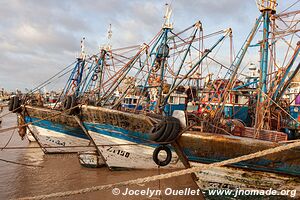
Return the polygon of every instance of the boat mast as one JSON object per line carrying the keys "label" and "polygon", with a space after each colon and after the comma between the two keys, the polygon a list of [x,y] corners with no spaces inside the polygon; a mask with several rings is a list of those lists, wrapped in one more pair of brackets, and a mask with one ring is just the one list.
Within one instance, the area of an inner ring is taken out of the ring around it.
{"label": "boat mast", "polygon": [[276,0],[261,0],[257,2],[259,9],[262,14],[263,18],[263,37],[261,43],[261,52],[260,73],[259,86],[260,90],[258,92],[258,98],[257,103],[258,101],[256,112],[255,129],[268,128],[264,126],[269,126],[264,122],[264,118],[265,112],[266,111],[265,104],[267,100],[265,96],[266,93],[267,95],[268,87],[267,79],[268,75],[268,71],[269,49],[269,37],[270,21],[272,17],[276,12],[276,8],[277,4]]}
{"label": "boat mast", "polygon": [[164,17],[165,19],[165,21],[163,25],[163,35],[162,42],[159,47],[158,45],[156,60],[159,62],[157,62],[158,66],[160,63],[160,86],[158,87],[158,91],[157,95],[158,97],[156,107],[155,109],[156,113],[161,113],[160,107],[163,97],[162,97],[164,82],[164,76],[165,66],[166,60],[169,54],[169,48],[167,44],[168,37],[168,33],[173,29],[173,25],[170,21],[171,16],[172,12],[171,6],[168,4],[166,4],[166,12]]}
{"label": "boat mast", "polygon": [[99,71],[98,76],[99,78],[98,85],[99,90],[98,97],[97,101],[98,100],[101,98],[101,91],[103,79],[103,75],[105,60],[106,53],[109,51],[111,51],[112,46],[111,43],[112,33],[111,24],[109,24],[109,27],[107,33],[107,41],[106,45],[102,48],[100,48],[100,58],[99,62],[102,62],[100,63],[99,64]]}
{"label": "boat mast", "polygon": [[85,37],[83,37],[83,39],[81,41],[81,51],[80,55],[78,59],[78,65],[77,78],[76,83],[77,83],[75,95],[77,97],[79,95],[80,91],[80,87],[82,79],[83,73],[84,68],[85,64],[86,55],[85,50]]}
{"label": "boat mast", "polygon": [[[261,66],[261,88],[262,92],[267,93],[267,82],[268,66],[268,62],[269,54],[268,56],[269,48],[269,33],[271,16],[276,13],[276,4],[277,6],[276,0],[261,0],[261,4],[259,6],[260,11],[262,12],[263,18],[263,28],[262,53],[262,59],[260,64]],[[265,100],[261,96],[261,101]]]}

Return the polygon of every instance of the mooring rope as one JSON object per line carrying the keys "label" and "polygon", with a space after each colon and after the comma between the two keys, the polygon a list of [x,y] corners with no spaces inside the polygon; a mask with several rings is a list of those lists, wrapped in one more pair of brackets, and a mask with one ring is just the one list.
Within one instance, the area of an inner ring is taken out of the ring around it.
{"label": "mooring rope", "polygon": [[0,161],[6,162],[12,164],[20,165],[28,167],[39,168],[43,168],[43,166],[38,165],[34,165],[22,163],[14,161],[12,161],[0,158]]}
{"label": "mooring rope", "polygon": [[291,149],[296,147],[300,147],[300,142],[293,143],[268,149],[261,151],[238,157],[206,165],[202,166],[194,167],[164,174],[140,178],[111,184],[95,186],[72,191],[58,192],[45,195],[41,195],[29,197],[20,198],[17,200],[29,200],[46,199],[58,197],[64,197],[73,195],[82,194],[108,189],[113,189],[111,188],[133,185],[142,184],[154,181],[161,180],[193,173],[197,172],[214,167],[219,167],[252,159],[264,156],[271,154],[280,152]]}
{"label": "mooring rope", "polygon": [[14,129],[10,137],[7,142],[4,146],[5,147],[1,147],[0,150],[1,151],[2,151],[7,147],[11,140],[14,134],[16,129]]}

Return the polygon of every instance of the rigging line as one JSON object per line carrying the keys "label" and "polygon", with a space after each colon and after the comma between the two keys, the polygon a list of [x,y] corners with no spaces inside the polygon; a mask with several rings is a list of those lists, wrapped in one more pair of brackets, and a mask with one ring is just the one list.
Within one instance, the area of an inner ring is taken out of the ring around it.
{"label": "rigging line", "polygon": [[300,29],[294,29],[296,30],[284,31],[283,31],[275,33],[276,35],[275,39],[276,37],[276,39],[288,36],[292,34],[294,34],[300,31]]}
{"label": "rigging line", "polygon": [[34,88],[33,88],[31,92],[30,92],[26,94],[30,94],[39,89],[42,85],[46,83],[58,75],[65,70],[70,67],[77,62],[75,60],[74,62],[70,64],[66,67],[51,77],[47,80],[40,84]]}
{"label": "rigging line", "polygon": [[134,55],[130,57],[127,57],[123,55],[112,52],[111,51],[112,55],[120,56],[118,57],[120,57],[124,59],[124,60],[128,60],[132,59],[132,58]]}
{"label": "rigging line", "polygon": [[[215,52],[213,56],[211,57],[214,59],[221,48],[224,43],[225,40],[223,40],[216,51]],[[214,61],[212,60],[207,64],[209,65]]]}
{"label": "rigging line", "polygon": [[283,43],[285,43],[291,48],[295,51],[295,49],[288,41],[287,42],[285,38],[279,38],[285,42]]}
{"label": "rigging line", "polygon": [[110,51],[118,51],[130,49],[133,48],[131,49],[138,48],[141,46],[139,45],[132,45],[134,46],[124,47],[113,49]]}
{"label": "rigging line", "polygon": [[14,129],[9,139],[5,145],[3,145],[5,146],[1,148],[1,152],[2,151],[7,147],[11,140],[14,134],[16,129]]}
{"label": "rigging line", "polygon": [[[276,62],[275,55],[276,55],[275,52],[272,51],[271,46],[268,47],[270,54],[270,63],[273,62],[273,66],[274,65],[272,69],[275,68],[273,69],[277,68],[278,71],[279,67]],[[267,76],[271,75],[275,72],[270,72],[272,73],[267,74]],[[294,48],[293,49],[294,51]]]}
{"label": "rigging line", "polygon": [[[33,92],[38,90],[39,88],[40,90],[41,85],[42,85],[46,83],[62,72],[76,63],[78,61],[74,61],[74,62],[70,64],[66,67],[54,75],[50,78],[39,85],[33,89],[31,89],[33,90],[25,94],[32,94]],[[87,60],[89,60],[93,57],[99,55],[99,53],[95,54],[97,55],[93,55],[86,59]]]}
{"label": "rigging line", "polygon": [[[288,28],[289,28],[289,26],[282,18],[278,17],[281,22],[283,22],[284,25]],[[300,37],[297,33],[296,35],[299,39]]]}
{"label": "rigging line", "polygon": [[[178,32],[177,35],[179,35],[189,30],[194,27],[195,27],[196,24],[195,24],[191,25],[191,26],[187,28],[182,31]],[[172,31],[171,30],[171,32],[172,32]]]}
{"label": "rigging line", "polygon": [[13,114],[13,112],[10,112],[6,113],[0,116],[0,118],[2,118],[10,114]]}
{"label": "rigging line", "polygon": [[[65,114],[69,111],[75,108],[82,106],[82,104],[78,104],[78,105],[72,107],[68,109],[61,111],[56,111],[58,112],[54,114],[40,119],[36,120],[32,122],[29,122],[23,125],[19,125],[15,126],[2,129],[0,129],[0,133],[3,133],[16,128],[25,127],[29,125],[31,125],[35,123],[39,122],[43,120],[50,119],[57,116],[64,114]],[[26,109],[26,106],[23,107]]]}
{"label": "rigging line", "polygon": [[[219,31],[206,35],[198,37],[195,37],[195,40],[194,38],[193,43],[200,41],[204,39],[206,39],[211,37],[216,36],[223,33],[223,31]],[[191,40],[188,39],[190,39],[192,37],[186,37],[188,38],[181,39],[182,41],[181,40],[182,43],[176,45],[176,47],[179,47],[186,44],[187,42],[188,44]],[[171,31],[171,33],[172,33],[177,37],[180,39],[180,37],[175,33]],[[180,41],[176,41],[175,44],[180,42]],[[187,41],[187,40],[189,40],[189,41]],[[170,49],[172,49],[171,47]]]}
{"label": "rigging line", "polygon": [[292,15],[296,15],[300,13],[300,10],[295,10],[297,11],[292,11],[284,13],[279,15],[278,14],[276,15],[272,15],[276,18],[280,17],[284,17],[288,18]]}
{"label": "rigging line", "polygon": [[300,123],[291,115],[283,108],[278,104],[270,97],[269,98],[268,94],[264,93],[261,89],[258,88],[258,90],[260,90],[265,97],[266,97],[271,101],[277,106],[285,113],[293,120],[298,124]]}
{"label": "rigging line", "polygon": [[[290,46],[288,46],[287,52],[286,52],[283,63],[282,64],[283,67],[285,63],[288,55],[289,54]],[[290,45],[291,44],[295,35],[294,33],[291,37],[290,41]]]}
{"label": "rigging line", "polygon": [[[206,58],[213,60],[214,62],[231,71],[235,71],[229,67],[226,66],[215,59],[211,57],[208,55]],[[198,48],[193,46],[192,44],[191,47],[191,48],[195,49],[197,51],[201,52],[199,48],[198,50]],[[183,40],[184,43],[185,42],[187,41],[184,41],[185,40],[178,36],[177,37],[181,40]],[[244,76],[246,77],[248,76],[244,74],[239,74]],[[202,70],[205,71],[205,69],[209,70],[206,68]],[[173,34],[175,34],[174,32]],[[196,41],[196,38],[195,39]]]}
{"label": "rigging line", "polygon": [[[289,21],[285,20],[284,23],[286,24],[283,24],[287,27],[284,29],[284,27],[280,27],[277,23],[276,26],[277,30],[278,29],[276,34],[282,34],[283,31],[283,33],[286,32],[290,31],[294,28],[296,28],[299,22],[299,20],[296,21]],[[280,21],[282,22],[281,20],[283,19],[279,18]],[[295,16],[294,15],[293,20],[294,20]],[[289,26],[288,24],[287,22],[289,22]]]}
{"label": "rigging line", "polygon": [[[36,90],[36,91],[41,88],[46,86],[54,82],[55,81],[56,81],[67,74],[74,69],[72,68],[70,69],[64,73],[59,76],[55,79],[46,83],[41,86],[39,86],[41,87]],[[33,90],[32,92],[34,92]]]}
{"label": "rigging line", "polygon": [[[14,146],[6,147],[5,150],[14,150],[39,149],[43,148],[44,149],[58,149],[77,148],[84,148],[91,147],[93,146],[83,145],[73,145],[71,146],[46,146],[48,147],[42,146],[43,147],[37,146]],[[150,142],[139,143],[135,143],[111,144],[99,144],[95,146],[102,147],[121,146],[130,146],[143,145],[158,144],[158,143],[153,141],[152,142],[148,141]],[[168,144],[168,142],[162,142],[164,143],[159,143],[161,144]],[[4,148],[3,146],[2,148]]]}
{"label": "rigging line", "polygon": [[286,11],[295,5],[300,2],[300,0],[298,0],[285,9],[278,14],[276,15],[279,15]]}
{"label": "rigging line", "polygon": [[38,165],[34,165],[22,163],[8,160],[0,158],[0,162],[1,161],[13,164],[25,166],[30,167],[39,168],[43,168],[43,166]]}
{"label": "rigging line", "polygon": [[297,32],[299,31],[298,26],[298,25],[300,21],[297,21],[297,22],[293,24],[294,23],[290,23],[290,25],[289,25],[284,21],[285,28],[283,27],[281,27],[277,24],[274,25],[276,26],[274,31],[273,32],[274,35],[276,35],[276,37],[280,36],[284,37],[282,36],[289,35],[286,33]]}

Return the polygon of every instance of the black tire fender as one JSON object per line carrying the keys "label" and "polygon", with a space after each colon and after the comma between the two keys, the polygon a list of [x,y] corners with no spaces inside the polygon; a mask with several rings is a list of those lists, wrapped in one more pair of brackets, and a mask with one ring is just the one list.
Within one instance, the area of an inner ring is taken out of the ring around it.
{"label": "black tire fender", "polygon": [[179,131],[180,125],[180,123],[178,119],[170,116],[166,117],[165,116],[166,128],[164,132],[156,141],[159,142],[167,142],[176,137]]}
{"label": "black tire fender", "polygon": [[73,108],[77,105],[77,99],[75,95],[72,95],[71,98],[70,102],[71,101],[70,109],[71,107],[70,114],[76,114],[78,110],[77,108]]}
{"label": "black tire fender", "polygon": [[173,125],[170,121],[169,117],[165,117],[164,122],[165,120],[166,127],[164,131],[159,138],[158,138],[154,141],[161,142],[166,142],[166,140],[169,136],[172,130],[173,126]]}
{"label": "black tire fender", "polygon": [[[171,151],[169,147],[165,145],[161,145],[157,147],[156,147],[153,153],[153,159],[156,164],[160,166],[164,166],[168,165],[171,161],[172,157],[172,155]],[[166,159],[162,161],[160,159],[159,161],[159,156],[158,156],[160,152],[161,151],[165,151],[167,155]]]}
{"label": "black tire fender", "polygon": [[166,142],[170,142],[177,138],[178,134],[179,136],[180,130],[180,121],[176,118],[172,117],[172,121],[173,127],[170,134],[169,133],[169,137],[166,140]]}
{"label": "black tire fender", "polygon": [[11,111],[13,111],[14,99],[12,96],[9,101],[9,106],[8,110]]}
{"label": "black tire fender", "polygon": [[20,111],[20,107],[19,109],[20,105],[20,100],[18,96],[14,96],[13,99],[13,104],[12,111],[15,113]]}
{"label": "black tire fender", "polygon": [[63,107],[65,110],[70,109],[72,101],[72,97],[71,96],[67,96],[64,101],[63,106]]}
{"label": "black tire fender", "polygon": [[164,132],[166,128],[166,124],[165,120],[160,121],[158,124],[156,124],[150,129],[148,133],[150,137],[149,138],[150,140],[155,141],[160,137],[161,137]]}

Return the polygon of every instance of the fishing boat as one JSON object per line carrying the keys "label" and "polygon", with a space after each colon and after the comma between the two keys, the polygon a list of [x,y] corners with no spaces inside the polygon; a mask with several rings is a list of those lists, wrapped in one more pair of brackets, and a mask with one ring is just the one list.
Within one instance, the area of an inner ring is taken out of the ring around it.
{"label": "fishing boat", "polygon": [[[198,166],[202,163],[212,163],[253,153],[259,151],[280,146],[297,139],[299,131],[297,117],[291,110],[295,104],[282,108],[282,95],[286,93],[287,87],[299,69],[299,64],[289,78],[285,77],[291,68],[299,53],[299,44],[297,44],[288,64],[284,66],[285,72],[276,84],[267,83],[262,74],[247,76],[249,82],[239,82],[236,78],[238,68],[261,22],[263,22],[265,30],[269,25],[269,18],[274,15],[276,2],[267,0],[260,5],[261,16],[257,20],[254,27],[245,42],[238,55],[231,66],[229,79],[215,80],[212,83],[222,90],[214,90],[212,95],[218,94],[217,98],[209,98],[210,90],[200,90],[201,97],[198,105],[189,101],[188,93],[193,94],[193,89],[180,89],[181,79],[176,84],[176,79],[167,91],[163,92],[163,86],[153,92],[153,85],[159,87],[159,83],[154,84],[150,82],[148,86],[149,90],[150,104],[145,108],[146,114],[138,107],[139,99],[134,95],[131,106],[127,106],[128,101],[123,101],[127,110],[114,109],[94,106],[82,106],[82,112],[85,126],[94,142],[98,144],[112,144],[105,148],[97,146],[106,160],[108,166],[112,167],[133,168],[155,168],[153,161],[160,166],[174,166],[174,159],[182,161],[177,167],[184,165],[185,167]],[[299,169],[300,165],[298,155],[299,147],[288,151],[272,154],[264,157],[236,163],[227,168],[206,170],[195,173],[198,178],[197,184],[201,189],[206,190],[213,188],[267,189],[274,188],[278,190],[287,189],[294,189],[299,191]],[[195,130],[195,126],[190,129],[185,130],[191,120],[194,122],[199,120],[200,130]],[[156,57],[163,68],[164,64],[159,53],[160,48],[157,48]],[[188,159],[189,165],[183,164],[185,159],[178,155],[178,149]],[[261,72],[268,65],[266,57],[261,63]],[[266,112],[268,104],[272,115],[266,117],[260,111]],[[180,112],[188,110],[197,115],[193,118],[186,113]],[[269,45],[262,43],[261,47],[265,48],[263,52],[267,52]],[[280,117],[276,119],[272,113],[279,115],[277,110],[281,110]],[[264,41],[268,41],[269,36],[264,32]],[[241,113],[233,114],[237,106]],[[295,88],[291,87],[290,91],[296,94]],[[161,156],[160,151],[165,151],[166,156]],[[268,91],[260,92],[269,85]],[[177,137],[178,144],[174,146],[174,141]],[[247,127],[250,123],[254,127]],[[262,57],[266,55],[262,52]]]}
{"label": "fishing boat", "polygon": [[[58,73],[53,77],[40,85],[29,93],[23,96],[15,96],[10,99],[10,106],[9,110],[18,114],[19,133],[22,138],[27,134],[29,141],[37,141],[44,153],[75,153],[84,151],[91,152],[95,151],[94,145],[90,140],[89,136],[83,130],[73,114],[77,113],[80,109],[72,107],[78,105],[77,99],[81,94],[81,100],[93,104],[102,95],[99,93],[105,91],[105,87],[109,86],[110,82],[114,81],[113,76],[121,71],[120,64],[129,60],[132,53],[135,49],[139,50],[139,46],[135,46],[128,48],[121,48],[115,51],[108,45],[101,48],[100,53],[87,57],[85,51],[84,43],[85,37],[81,42],[81,52],[74,63],[70,65]],[[38,91],[43,87],[58,77],[70,73],[68,80],[63,90],[59,95],[55,93],[49,94],[47,99],[47,92],[44,96]],[[101,83],[102,91],[98,87]],[[121,53],[125,51],[129,53]],[[119,72],[115,70],[120,70]]]}
{"label": "fishing boat", "polygon": [[[270,48],[275,51],[272,45],[277,42],[275,35],[271,43],[270,22],[277,17],[289,16],[296,13],[276,15],[276,0],[260,1],[259,7],[261,13],[243,45],[229,67],[218,63],[225,72],[224,78],[209,81],[205,84],[200,84],[210,75],[202,73],[202,61],[208,58],[217,62],[210,54],[226,38],[232,35],[231,29],[224,29],[213,34],[203,35],[202,23],[197,22],[183,31],[175,33],[170,22],[171,10],[167,8],[164,26],[149,44],[142,47],[139,52],[127,62],[106,90],[101,90],[98,97],[92,103],[82,103],[77,111],[73,110],[76,106],[72,100],[72,96],[66,95],[63,103],[65,112],[52,110],[40,109],[40,113],[34,108],[26,105],[24,110],[31,116],[39,114],[39,120],[56,114],[62,116],[53,119],[65,127],[70,126],[82,131],[91,143],[108,167],[113,168],[133,168],[138,169],[164,167],[189,167],[195,164],[212,163],[233,158],[263,150],[280,146],[297,138],[298,128],[298,122],[291,118],[290,107],[282,107],[282,97],[299,69],[299,64],[287,79],[299,53],[299,44],[291,44],[294,48],[294,53],[289,58],[288,64],[282,65],[281,70],[269,72],[268,53]],[[254,175],[272,173],[299,176],[300,161],[298,156],[299,148],[289,150],[263,157],[237,163],[230,165],[240,172],[233,180],[237,185],[240,176]],[[251,47],[259,47],[261,52],[260,71],[259,77],[250,77],[248,82],[239,80],[240,67],[247,51]],[[211,47],[207,49],[195,48],[194,43],[210,36],[220,35],[217,41],[211,42]],[[257,44],[251,44],[261,25],[263,25],[263,39]],[[234,106],[239,106],[248,115],[233,114]],[[277,34],[291,35],[297,31],[291,30],[288,34],[277,31],[276,26],[272,26]],[[233,170],[229,170],[221,176],[225,177]],[[131,75],[131,84],[125,83]],[[204,174],[200,173],[195,174],[200,178]],[[123,92],[119,92],[119,87],[123,87]],[[289,131],[293,133],[293,137],[289,137]],[[214,89],[206,87],[210,84]],[[246,127],[250,123],[254,127]],[[33,124],[39,124],[37,119]],[[297,125],[291,127],[291,122]],[[183,59],[176,60],[177,56]],[[83,92],[80,94],[91,94]],[[272,82],[267,80],[277,80]]]}
{"label": "fishing boat", "polygon": [[[81,105],[81,118],[84,126],[90,136],[92,141],[96,144],[97,151],[101,153],[107,165],[111,168],[133,168],[137,169],[158,167],[153,159],[153,150],[157,148],[161,148],[168,151],[164,155],[157,151],[157,158],[167,158],[168,167],[184,167],[174,150],[167,149],[167,146],[160,146],[155,140],[171,140],[175,138],[179,132],[181,124],[181,120],[174,117],[167,118],[168,127],[163,126],[168,132],[173,134],[169,138],[157,136],[155,132],[157,122],[164,120],[164,116],[158,113],[163,96],[169,95],[170,97],[163,109],[169,115],[173,115],[176,110],[185,110],[185,106],[188,95],[184,93],[184,88],[169,91],[171,86],[161,77],[171,78],[171,74],[174,74],[174,69],[167,61],[167,57],[174,57],[182,56],[186,58],[189,52],[192,52],[192,45],[195,40],[196,34],[202,34],[202,27],[201,22],[197,22],[183,31],[176,33],[172,32],[172,26],[169,21],[170,11],[167,10],[165,23],[163,27],[145,48],[141,57],[144,58],[143,62],[132,62],[128,64],[128,69],[108,91],[104,94],[97,104],[99,106],[87,105]],[[220,43],[231,33],[230,28],[216,32],[213,36],[220,35],[218,40],[212,44],[211,49],[208,49],[198,61],[194,57],[190,56],[192,62],[188,65],[191,66],[189,74],[191,74],[205,57]],[[112,103],[108,101],[114,96],[114,91],[120,87],[124,89],[118,96],[118,100]],[[168,74],[164,74],[165,69],[173,72]],[[188,42],[184,41],[181,37],[188,37]],[[181,66],[185,65],[185,59],[182,59]],[[178,52],[178,46],[185,50]],[[150,130],[154,131],[152,135],[148,134]],[[168,44],[171,39],[174,42]],[[172,35],[168,37],[168,32]],[[184,121],[181,125],[185,126]],[[196,77],[190,77],[191,80]]]}

